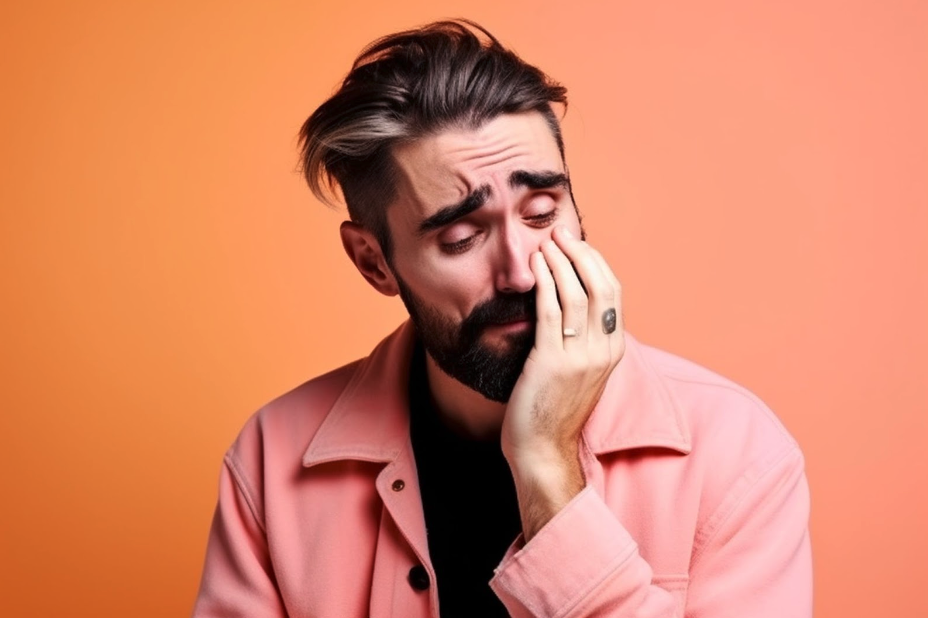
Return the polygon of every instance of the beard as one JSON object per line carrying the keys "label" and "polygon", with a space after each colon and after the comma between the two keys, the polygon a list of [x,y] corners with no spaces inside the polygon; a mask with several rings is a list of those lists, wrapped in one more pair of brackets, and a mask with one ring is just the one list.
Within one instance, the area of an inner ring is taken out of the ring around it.
{"label": "beard", "polygon": [[534,327],[521,332],[508,333],[504,336],[505,344],[500,351],[481,342],[481,335],[487,327],[525,319],[535,324],[535,292],[531,291],[523,294],[506,294],[498,295],[480,304],[459,324],[416,296],[394,271],[401,297],[425,349],[443,372],[490,400],[503,403],[508,401],[534,343]]}

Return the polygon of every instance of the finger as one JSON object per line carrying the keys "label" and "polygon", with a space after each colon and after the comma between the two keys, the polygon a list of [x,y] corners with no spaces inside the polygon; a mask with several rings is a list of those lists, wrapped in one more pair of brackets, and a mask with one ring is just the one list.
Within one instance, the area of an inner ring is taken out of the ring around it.
{"label": "finger", "polygon": [[591,247],[592,252],[601,269],[613,283],[616,292],[614,305],[615,317],[615,330],[608,336],[603,338],[608,342],[610,358],[616,363],[624,355],[625,345],[624,316],[622,304],[622,288],[621,284],[601,254]]}
{"label": "finger", "polygon": [[621,284],[601,253],[590,245],[590,250],[606,277],[612,282],[617,291],[621,291]]}
{"label": "finger", "polygon": [[557,293],[555,281],[542,252],[535,252],[530,257],[529,263],[535,280],[536,296],[536,320],[535,347],[539,349],[563,349],[562,320],[562,315],[560,307],[557,301]]}
{"label": "finger", "polygon": [[543,241],[540,247],[553,276],[562,314],[562,333],[565,349],[572,345],[586,340],[588,329],[588,299],[576,271],[568,258],[558,246],[552,241]]}
{"label": "finger", "polygon": [[590,247],[591,252],[602,270],[613,284],[615,291],[615,301],[614,306],[617,316],[617,326],[615,330],[624,329],[624,317],[622,305],[622,287],[619,281],[601,253],[594,248]]}
{"label": "finger", "polygon": [[588,326],[591,338],[594,333],[603,333],[603,314],[610,309],[615,307],[617,290],[614,277],[609,277],[606,273],[611,271],[595,250],[586,243],[572,236],[566,228],[559,228],[552,236],[572,263],[584,285],[588,299]]}

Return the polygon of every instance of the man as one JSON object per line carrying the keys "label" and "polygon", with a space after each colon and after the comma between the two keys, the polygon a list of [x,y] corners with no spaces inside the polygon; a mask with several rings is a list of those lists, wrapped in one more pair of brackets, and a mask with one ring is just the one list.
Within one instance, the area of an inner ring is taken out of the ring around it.
{"label": "man", "polygon": [[619,282],[599,253],[588,245],[573,198],[555,106],[566,104],[566,91],[471,22],[443,22],[380,39],[360,55],[339,91],[314,112],[301,131],[304,172],[314,193],[340,188],[352,219],[340,226],[344,249],[361,274],[379,293],[401,296],[412,318],[361,360],[310,381],[272,402],[252,417],[226,456],[195,616],[282,616],[323,618],[472,616],[619,617],[811,617],[811,576],[807,488],[800,449],[769,410],[746,390],[691,363],[640,344],[622,329]]}

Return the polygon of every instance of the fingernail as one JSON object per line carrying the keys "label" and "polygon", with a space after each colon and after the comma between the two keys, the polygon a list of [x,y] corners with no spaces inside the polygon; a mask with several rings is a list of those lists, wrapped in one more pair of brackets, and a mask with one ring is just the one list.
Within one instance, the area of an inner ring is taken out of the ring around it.
{"label": "fingernail", "polygon": [[568,228],[564,227],[561,229],[563,230],[563,234],[566,238],[571,239],[575,238]]}

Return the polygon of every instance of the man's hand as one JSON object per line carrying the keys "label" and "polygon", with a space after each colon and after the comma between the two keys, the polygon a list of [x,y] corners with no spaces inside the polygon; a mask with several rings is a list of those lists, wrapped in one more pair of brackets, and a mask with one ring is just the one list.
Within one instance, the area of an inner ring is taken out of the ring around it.
{"label": "man's hand", "polygon": [[[537,320],[534,346],[510,397],[502,427],[502,448],[512,471],[518,496],[526,542],[585,486],[579,456],[579,440],[581,431],[604,389],[609,376],[624,354],[625,346],[619,283],[602,256],[585,242],[576,238],[560,226],[529,260],[535,278]],[[610,325],[609,310],[615,310]],[[614,332],[606,332],[614,325]]]}

